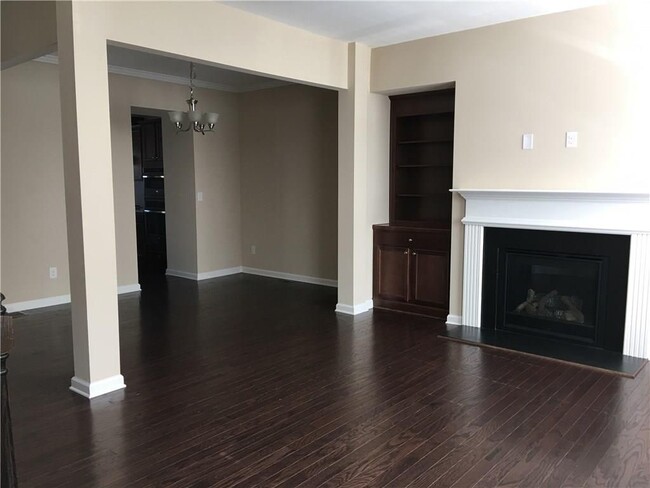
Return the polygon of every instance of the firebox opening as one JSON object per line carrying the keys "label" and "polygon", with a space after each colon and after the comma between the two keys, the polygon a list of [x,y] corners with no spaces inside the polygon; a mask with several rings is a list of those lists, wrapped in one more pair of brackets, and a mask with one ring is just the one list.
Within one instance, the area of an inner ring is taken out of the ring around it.
{"label": "firebox opening", "polygon": [[510,333],[549,338],[557,342],[580,344],[618,352],[622,352],[629,257],[629,240],[628,236],[498,228],[487,228],[485,232],[484,253],[484,272],[482,328]]}
{"label": "firebox opening", "polygon": [[560,337],[593,344],[596,340],[596,328],[599,300],[599,290],[605,264],[601,259],[550,256],[517,252],[507,252],[505,263],[506,276],[505,293],[505,315],[504,328],[516,331],[531,331],[546,335]]}

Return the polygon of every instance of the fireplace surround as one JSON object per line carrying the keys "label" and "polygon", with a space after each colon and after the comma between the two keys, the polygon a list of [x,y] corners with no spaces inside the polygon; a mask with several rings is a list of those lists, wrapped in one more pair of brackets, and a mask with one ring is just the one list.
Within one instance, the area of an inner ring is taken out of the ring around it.
{"label": "fireplace surround", "polygon": [[[581,330],[575,319],[592,323],[582,325],[587,329],[598,317],[603,318],[602,303],[595,303],[578,296],[580,287],[584,287],[584,293],[595,286],[602,286],[602,274],[618,276],[619,292],[621,280],[626,286],[618,308],[624,308],[618,339],[615,334],[605,339],[585,330],[585,341],[600,346],[637,358],[650,358],[650,193],[622,193],[520,190],[451,190],[460,194],[466,201],[465,216],[462,220],[465,230],[463,268],[463,295],[462,316],[455,320],[450,316],[448,322],[479,328],[494,317],[489,310],[485,315],[483,305],[484,295],[496,285],[486,282],[484,259],[486,234],[511,229],[518,229],[583,235],[584,242],[592,243],[597,235],[624,237],[619,242],[627,252],[627,259],[596,263],[580,252],[559,253],[562,257],[575,259],[568,267],[553,263],[548,253],[540,253],[535,257],[512,254],[510,264],[530,271],[530,278],[538,287],[548,288],[544,283],[559,273],[574,274],[565,290],[558,290],[550,309],[544,302],[544,313],[555,314],[575,329]],[[534,290],[531,283],[532,296],[518,294],[522,301],[513,307],[523,306],[517,313],[523,317],[524,328],[527,319],[537,319],[532,312],[542,299],[554,290]],[[580,302],[582,309],[573,314],[566,312]],[[528,318],[523,312],[525,308],[529,308]],[[510,298],[509,307],[517,300]],[[515,320],[516,324],[522,326],[522,320]],[[573,333],[573,340],[580,341]]]}

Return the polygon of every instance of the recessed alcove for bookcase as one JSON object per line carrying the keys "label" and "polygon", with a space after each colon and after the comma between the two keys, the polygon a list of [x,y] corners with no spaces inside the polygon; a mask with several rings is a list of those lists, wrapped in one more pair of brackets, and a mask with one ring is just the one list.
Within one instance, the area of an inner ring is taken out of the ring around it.
{"label": "recessed alcove for bookcase", "polygon": [[392,102],[392,136],[391,221],[392,225],[398,225],[431,227],[450,226],[451,198],[449,191],[452,185],[454,118],[454,89],[448,89],[428,93],[393,97]]}
{"label": "recessed alcove for bookcase", "polygon": [[374,272],[373,305],[377,308],[385,308],[443,318],[447,315],[449,302],[449,259],[452,198],[449,191],[452,186],[455,89],[445,88],[428,92],[391,96],[390,173],[390,223],[374,225]]}

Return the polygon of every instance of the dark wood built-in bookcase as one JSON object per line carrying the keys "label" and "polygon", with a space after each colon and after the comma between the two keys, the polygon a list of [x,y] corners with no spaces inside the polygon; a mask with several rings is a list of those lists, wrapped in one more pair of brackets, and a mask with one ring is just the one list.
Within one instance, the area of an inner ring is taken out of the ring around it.
{"label": "dark wood built-in bookcase", "polygon": [[390,223],[374,226],[374,307],[387,308],[445,318],[448,312],[449,261],[452,196],[449,191],[452,187],[455,91],[453,88],[391,97],[390,172]]}
{"label": "dark wood built-in bookcase", "polygon": [[440,228],[450,226],[451,204],[451,195],[449,191],[452,181],[453,156],[454,108],[454,89],[419,94],[391,97],[391,203],[390,224],[395,225],[418,226]]}

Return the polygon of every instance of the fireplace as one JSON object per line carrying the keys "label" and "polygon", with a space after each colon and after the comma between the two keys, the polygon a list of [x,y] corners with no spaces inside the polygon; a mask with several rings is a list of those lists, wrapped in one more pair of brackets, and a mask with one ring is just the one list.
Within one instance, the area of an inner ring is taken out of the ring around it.
{"label": "fireplace", "polygon": [[461,308],[448,316],[447,324],[460,326],[460,334],[475,335],[479,342],[496,335],[502,338],[527,337],[530,347],[551,342],[567,352],[566,357],[574,359],[579,348],[583,364],[593,364],[594,357],[650,359],[650,192],[634,193],[617,193],[574,191],[462,189],[453,191],[465,199],[464,232],[452,235],[452,245],[461,238],[464,246]]}
{"label": "fireplace", "polygon": [[594,347],[620,353],[623,349],[630,243],[630,236],[500,228],[486,228],[484,233],[483,286],[481,328]]}

